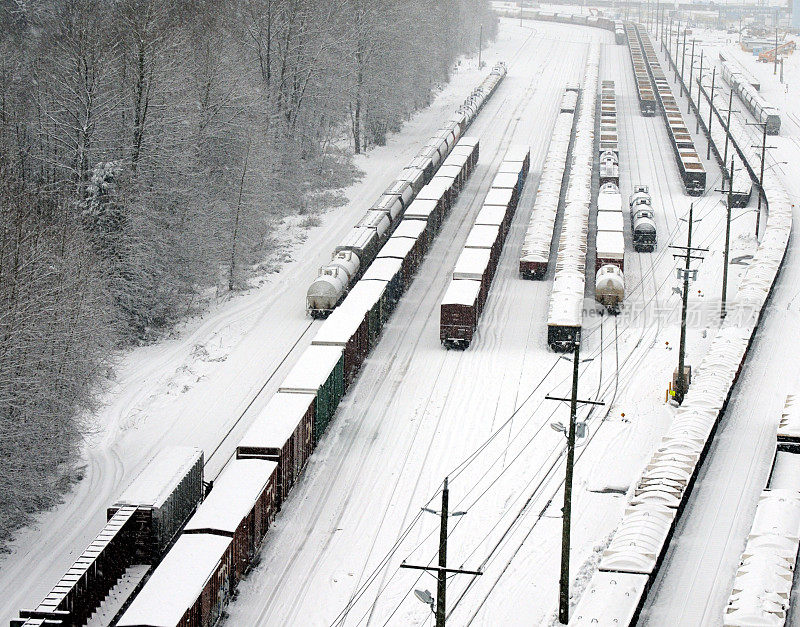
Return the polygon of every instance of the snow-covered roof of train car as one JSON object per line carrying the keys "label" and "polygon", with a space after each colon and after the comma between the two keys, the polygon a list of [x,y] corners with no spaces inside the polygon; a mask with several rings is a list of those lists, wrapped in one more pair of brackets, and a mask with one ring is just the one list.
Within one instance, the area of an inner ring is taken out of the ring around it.
{"label": "snow-covered roof of train car", "polygon": [[792,490],[797,490],[800,486],[800,454],[786,451],[778,450],[776,453],[768,485],[768,489],[773,490],[787,489]]}
{"label": "snow-covered roof of train car", "polygon": [[464,246],[466,248],[480,248],[491,249],[495,244],[499,236],[499,226],[491,225],[475,224],[470,231]]}
{"label": "snow-covered roof of train car", "polygon": [[377,258],[392,258],[405,259],[416,244],[416,240],[405,237],[396,237],[392,236],[379,251]]}
{"label": "snow-covered roof of train car", "polygon": [[425,199],[416,198],[409,206],[404,213],[404,219],[417,219],[428,220],[430,216],[436,209],[438,205],[437,200]]}
{"label": "snow-covered roof of train car", "polygon": [[603,552],[599,565],[599,570],[647,574],[652,573],[669,534],[677,514],[675,509],[663,506],[641,504],[628,507],[607,549]]}
{"label": "snow-covered roof of train car", "polygon": [[800,493],[796,490],[771,490],[763,492],[759,499],[753,524],[749,536],[776,535],[800,541]]}
{"label": "snow-covered roof of train car", "polygon": [[596,245],[597,257],[623,256],[625,249],[624,237],[622,231],[598,231],[596,235]]}
{"label": "snow-covered roof of train car", "polygon": [[519,162],[527,161],[530,156],[530,146],[521,144],[510,144],[504,157],[504,161]]}
{"label": "snow-covered roof of train car", "polygon": [[439,201],[445,194],[449,192],[452,186],[452,181],[448,179],[442,178],[439,179],[433,178],[426,186],[421,189],[416,198],[418,200],[424,200],[426,199]]}
{"label": "snow-covered roof of train car", "polygon": [[471,159],[471,155],[464,152],[458,151],[454,147],[454,149],[440,167],[439,172],[441,172],[443,167],[457,167],[461,171]]}
{"label": "snow-covered roof of train car", "polygon": [[[365,313],[370,310],[381,298],[386,289],[385,283],[381,281],[370,280],[366,281],[358,281],[348,293],[346,299],[340,306],[352,307],[354,309],[363,311]],[[425,223],[418,222],[420,225]]]}
{"label": "snow-covered roof of train car", "polygon": [[339,307],[335,308],[321,326],[312,341],[312,345],[344,346],[349,342],[360,326],[364,322],[365,310],[357,306],[353,300],[352,305],[348,303],[349,295]]}
{"label": "snow-covered roof of train car", "polygon": [[442,177],[450,179],[455,179],[459,177],[463,174],[463,165],[447,164],[442,164],[435,174],[433,181],[437,178]]}
{"label": "snow-covered roof of train car", "polygon": [[793,394],[789,394],[786,398],[779,422],[777,432],[778,438],[783,440],[800,441],[800,396]]}
{"label": "snow-covered roof of train car", "polygon": [[505,172],[501,172],[496,174],[491,184],[491,189],[513,189],[517,187],[519,183],[518,175]]}
{"label": "snow-covered roof of train car", "polygon": [[198,507],[196,512],[190,519],[184,529],[184,533],[194,531],[213,530],[233,534],[254,507],[264,491],[277,467],[277,462],[260,459],[232,459],[214,482],[214,488]]}
{"label": "snow-covered roof of train car", "polygon": [[258,449],[271,448],[281,449],[293,434],[313,401],[313,397],[307,393],[297,393],[278,391],[270,400],[264,408],[260,411],[250,427],[239,442],[236,448]]}
{"label": "snow-covered roof of train car", "polygon": [[476,302],[481,288],[481,283],[479,280],[467,279],[453,279],[448,287],[441,304],[446,306],[451,304],[458,305],[471,306]]}
{"label": "snow-covered roof of train car", "polygon": [[489,225],[499,226],[503,223],[506,217],[506,207],[501,205],[484,205],[475,220],[474,224]]}
{"label": "snow-covered roof of train car", "polygon": [[598,627],[604,625],[622,627],[631,624],[648,581],[647,575],[596,571],[572,613],[569,625],[576,627]]}
{"label": "snow-covered roof of train car", "polygon": [[203,591],[207,581],[215,573],[221,559],[232,542],[231,537],[205,534],[188,534],[180,536],[175,544],[156,568],[146,584],[134,599],[117,624],[120,627],[163,626],[179,624],[185,613],[194,603]]}
{"label": "snow-covered roof of train car", "polygon": [[279,391],[288,392],[296,392],[316,394],[320,387],[325,383],[341,357],[345,348],[341,346],[325,346],[312,344],[305,350],[279,387]]}
{"label": "snow-covered roof of train car", "polygon": [[478,137],[470,136],[462,136],[456,145],[468,146],[473,148],[479,146],[480,141]]}
{"label": "snow-covered roof of train car", "polygon": [[344,237],[336,248],[337,250],[342,249],[347,249],[362,250],[370,245],[376,235],[376,229],[368,227],[353,227]]}
{"label": "snow-covered roof of train car", "polygon": [[381,257],[374,260],[362,277],[360,281],[368,281],[375,280],[389,282],[401,271],[403,261],[393,257]]}
{"label": "snow-covered roof of train car", "polygon": [[455,265],[453,272],[453,279],[470,279],[481,280],[489,265],[491,252],[485,249],[469,248],[462,249],[462,251]]}
{"label": "snow-covered roof of train car", "polygon": [[411,238],[416,240],[425,232],[426,228],[425,222],[418,220],[402,220],[398,225],[392,235],[393,238]]}
{"label": "snow-covered roof of train car", "polygon": [[622,233],[624,220],[621,212],[613,211],[598,211],[597,216],[597,228],[598,232],[603,231],[614,231]]}
{"label": "snow-covered roof of train car", "polygon": [[184,446],[167,446],[159,451],[147,464],[115,501],[115,505],[138,505],[159,508],[174,491],[177,486],[191,469],[203,458],[203,451],[199,448]]}
{"label": "snow-covered roof of train car", "polygon": [[503,188],[490,188],[483,203],[484,207],[489,206],[502,206],[504,209],[508,207],[511,202],[513,192],[511,189]]}

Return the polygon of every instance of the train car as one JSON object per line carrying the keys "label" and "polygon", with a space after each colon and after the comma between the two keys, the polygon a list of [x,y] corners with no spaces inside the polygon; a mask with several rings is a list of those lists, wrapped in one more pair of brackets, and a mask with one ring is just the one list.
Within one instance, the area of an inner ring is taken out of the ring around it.
{"label": "train car", "polygon": [[449,348],[467,348],[472,342],[481,312],[481,281],[468,279],[452,280],[440,305],[440,340],[443,345]]}
{"label": "train car", "polygon": [[302,354],[279,388],[279,392],[308,394],[315,396],[314,423],[313,427],[314,445],[318,443],[327,428],[346,389],[346,380],[344,374],[344,348],[340,346],[329,346],[311,345]]}
{"label": "train car", "polygon": [[313,394],[277,392],[259,413],[251,426],[237,445],[236,454],[237,459],[262,459],[277,463],[275,494],[275,507],[279,508],[294,485],[313,451],[314,441],[315,398]]}
{"label": "train car", "polygon": [[132,543],[136,530],[135,520],[136,506],[126,506],[117,510],[98,535],[78,557],[62,577],[40,603],[33,610],[21,609],[19,619],[10,620],[11,627],[21,627],[59,625],[83,625],[89,620],[118,581],[123,577],[136,587],[146,576],[151,566],[137,564],[132,549]]}
{"label": "train car", "polygon": [[626,41],[626,36],[624,27],[622,21],[617,21],[614,23],[614,27],[615,43],[618,45],[624,45]]}
{"label": "train car", "polygon": [[121,509],[132,506],[136,507],[135,522],[137,528],[134,541],[136,557],[150,564],[157,563],[202,499],[203,495],[203,451],[194,447],[170,446],[158,452],[107,510],[108,521]]}
{"label": "train car", "polygon": [[606,151],[600,156],[599,173],[599,181],[601,186],[607,183],[612,183],[618,186],[619,184],[619,164],[617,155],[611,151]]}
{"label": "train car", "polygon": [[149,580],[117,622],[118,627],[162,627],[166,626],[193,627],[213,627],[222,617],[224,607],[233,593],[230,575],[233,569],[233,538],[225,536],[208,534],[186,534],[181,536],[153,573]]}
{"label": "train car", "polygon": [[766,134],[771,135],[779,135],[781,122],[780,112],[763,98],[752,84],[748,81],[746,76],[728,61],[721,61],[723,79],[727,82],[757,121],[766,125]]}
{"label": "train car", "polygon": [[234,459],[227,463],[220,475],[214,482],[214,487],[184,528],[183,537],[200,534],[230,538],[231,542],[230,566],[228,588],[233,591],[256,557],[265,535],[277,512],[277,482],[278,466],[276,462],[263,459]]}
{"label": "train car", "polygon": [[581,272],[565,272],[556,276],[553,285],[547,323],[548,329],[547,342],[551,349],[557,352],[568,352],[574,350],[574,344],[578,339],[582,325],[583,305],[583,298],[585,286],[585,278]]}

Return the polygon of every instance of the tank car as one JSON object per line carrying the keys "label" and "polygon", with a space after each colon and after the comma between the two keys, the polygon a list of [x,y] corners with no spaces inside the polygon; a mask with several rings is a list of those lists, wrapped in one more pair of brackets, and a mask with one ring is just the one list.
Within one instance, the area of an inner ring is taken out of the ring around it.
{"label": "tank car", "polygon": [[655,223],[652,209],[648,206],[640,204],[640,208],[632,214],[632,226],[634,250],[638,252],[651,252],[655,250],[657,243],[657,236]]}
{"label": "tank car", "polygon": [[601,155],[600,160],[599,172],[600,174],[600,185],[603,185],[607,183],[613,183],[618,186],[619,184],[619,165],[617,157],[612,151],[606,151]]}
{"label": "tank car", "polygon": [[320,269],[318,277],[309,287],[307,294],[307,311],[313,318],[325,318],[330,314],[346,293],[349,284],[350,278],[344,268],[338,265],[330,264]]}
{"label": "tank car", "polygon": [[619,306],[624,298],[624,277],[622,272],[616,265],[610,264],[605,264],[596,273],[595,299],[611,311],[615,312],[619,310]]}

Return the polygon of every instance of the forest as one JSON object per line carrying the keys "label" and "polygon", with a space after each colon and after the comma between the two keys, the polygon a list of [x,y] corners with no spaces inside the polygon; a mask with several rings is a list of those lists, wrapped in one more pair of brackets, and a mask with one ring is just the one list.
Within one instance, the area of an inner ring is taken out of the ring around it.
{"label": "forest", "polygon": [[383,143],[414,111],[426,106],[461,54],[477,51],[481,26],[484,40],[494,37],[497,23],[484,0],[0,0],[0,547],[36,512],[54,505],[79,475],[80,448],[94,428],[91,417],[105,383],[113,378],[114,358],[130,346],[156,341],[182,319],[204,307],[203,294],[232,295],[261,270],[276,225],[283,217],[334,210],[338,191],[358,177],[351,156]]}

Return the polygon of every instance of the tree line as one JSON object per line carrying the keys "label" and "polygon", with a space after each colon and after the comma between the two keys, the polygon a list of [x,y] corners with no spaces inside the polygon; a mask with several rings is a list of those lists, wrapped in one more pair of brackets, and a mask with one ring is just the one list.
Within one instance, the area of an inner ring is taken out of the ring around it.
{"label": "tree line", "polygon": [[75,474],[74,465],[100,385],[109,377],[112,353],[128,345],[154,339],[201,303],[203,294],[232,291],[244,286],[268,251],[271,231],[284,216],[325,211],[356,175],[350,156],[382,143],[414,111],[429,104],[434,86],[446,79],[458,54],[476,51],[481,24],[486,39],[495,35],[496,21],[483,0],[0,0],[0,544],[35,511],[53,505]]}

